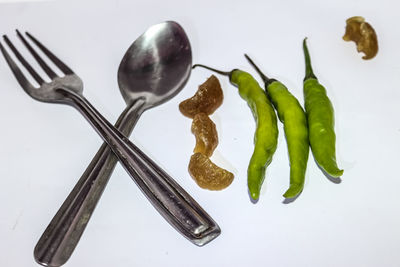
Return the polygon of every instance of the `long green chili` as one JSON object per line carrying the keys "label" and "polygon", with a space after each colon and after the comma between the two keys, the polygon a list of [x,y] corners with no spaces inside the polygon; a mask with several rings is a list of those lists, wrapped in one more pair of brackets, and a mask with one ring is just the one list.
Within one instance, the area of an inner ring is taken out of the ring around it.
{"label": "long green chili", "polygon": [[303,91],[304,95],[305,107],[308,122],[309,134],[309,139],[312,152],[317,163],[322,170],[330,176],[335,178],[339,177],[343,174],[343,170],[339,169],[336,162],[336,153],[335,149],[336,137],[334,130],[334,112],[332,104],[327,95],[326,90],[319,82],[312,69],[310,57],[305,38],[303,42],[303,49],[305,58],[306,72],[304,80],[304,86]]}
{"label": "long green chili", "polygon": [[309,152],[308,127],[305,113],[299,102],[282,83],[274,79],[268,78],[249,57],[245,54],[246,58],[259,74],[265,83],[265,89],[274,106],[277,111],[279,120],[284,124],[284,130],[286,138],[288,150],[290,166],[290,188],[282,195],[286,198],[293,198],[298,196],[303,190]]}
{"label": "long green chili", "polygon": [[236,69],[235,69],[230,72],[224,72],[199,64],[197,64],[192,67],[203,67],[221,74],[229,76],[230,82],[238,87],[239,94],[248,104],[252,112],[256,122],[256,130],[254,136],[254,150],[248,168],[248,189],[252,199],[257,200],[259,197],[261,187],[264,180],[265,172],[266,168],[271,162],[277,147],[278,132],[276,115],[272,105],[265,93],[254,78],[249,73]]}

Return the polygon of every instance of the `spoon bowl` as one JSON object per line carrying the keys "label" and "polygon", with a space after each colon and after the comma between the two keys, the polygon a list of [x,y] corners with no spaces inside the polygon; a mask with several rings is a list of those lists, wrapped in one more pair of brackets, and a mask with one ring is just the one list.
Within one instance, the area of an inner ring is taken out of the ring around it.
{"label": "spoon bowl", "polygon": [[140,98],[144,100],[144,109],[152,107],[161,104],[176,95],[183,87],[190,75],[192,62],[192,56],[190,44],[187,36],[181,26],[177,22],[168,21],[151,27],[134,42],[129,48],[125,54],[120,64],[118,72],[118,82],[121,93],[128,105],[133,101]]}

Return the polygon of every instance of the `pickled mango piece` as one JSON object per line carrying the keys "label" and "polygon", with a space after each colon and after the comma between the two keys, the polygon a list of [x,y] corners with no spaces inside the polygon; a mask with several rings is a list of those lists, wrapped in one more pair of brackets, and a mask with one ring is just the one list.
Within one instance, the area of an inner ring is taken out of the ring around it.
{"label": "pickled mango piece", "polygon": [[223,99],[223,93],[218,79],[213,75],[200,85],[198,90],[194,96],[180,103],[179,108],[182,114],[190,118],[194,118],[195,115],[199,113],[204,113],[208,115],[212,114],[222,103]]}
{"label": "pickled mango piece", "polygon": [[356,43],[358,52],[362,52],[366,55],[362,57],[364,60],[371,59],[376,55],[378,51],[378,47],[377,36],[375,31],[369,23],[365,22],[364,18],[360,16],[356,16],[350,18],[346,20],[346,29],[344,37],[343,35],[343,40],[348,41],[353,41]]}
{"label": "pickled mango piece", "polygon": [[196,141],[196,145],[194,149],[194,153],[201,153],[209,157],[210,157],[218,144],[218,136],[215,124],[213,122],[205,113],[196,114],[192,122],[191,131],[195,135]]}
{"label": "pickled mango piece", "polygon": [[221,190],[229,186],[233,182],[234,175],[228,171],[215,165],[208,157],[200,153],[196,153],[191,156],[189,167],[189,172],[192,177],[201,188],[212,190]]}

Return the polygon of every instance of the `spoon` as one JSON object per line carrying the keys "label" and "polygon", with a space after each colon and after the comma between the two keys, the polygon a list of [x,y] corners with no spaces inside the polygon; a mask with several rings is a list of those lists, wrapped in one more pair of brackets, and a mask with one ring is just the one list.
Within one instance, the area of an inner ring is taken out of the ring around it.
{"label": "spoon", "polygon": [[[118,84],[127,106],[118,119],[115,125],[125,136],[129,136],[141,114],[146,110],[161,104],[173,97],[183,88],[190,75],[192,60],[191,50],[189,41],[183,29],[175,22],[169,21],[152,26],[131,45],[125,54],[120,64],[118,72]],[[74,250],[101,196],[118,160],[105,143],[104,143],[99,150],[40,238],[34,250],[35,260],[40,264],[46,266],[60,266],[67,262]],[[159,174],[150,174],[157,183],[148,185],[135,181],[151,202],[166,220],[183,235],[195,244],[201,246],[212,240],[220,234],[220,229],[214,221],[176,182],[167,177],[158,178]],[[150,164],[149,168],[155,168]]]}

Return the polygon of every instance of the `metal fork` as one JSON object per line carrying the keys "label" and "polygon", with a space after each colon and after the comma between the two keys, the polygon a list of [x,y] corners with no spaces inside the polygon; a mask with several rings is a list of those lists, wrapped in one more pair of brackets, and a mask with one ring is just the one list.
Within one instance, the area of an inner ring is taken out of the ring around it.
{"label": "metal fork", "polygon": [[36,88],[29,81],[0,42],[0,49],[18,82],[27,94],[39,101],[43,102],[67,104],[76,108],[90,123],[109,146],[127,171],[153,205],[177,231],[197,245],[203,245],[220,234],[219,226],[213,220],[185,190],[181,187],[164,171],[157,165],[101,115],[83,96],[83,84],[80,78],[65,64],[30,34],[26,33],[31,42],[39,49],[61,70],[64,76],[58,76],[53,70],[41,57],[21,33],[17,29],[17,35],[28,50],[51,80],[47,82],[41,77],[19,52],[5,34],[3,37],[5,42],[23,66],[40,86]]}

